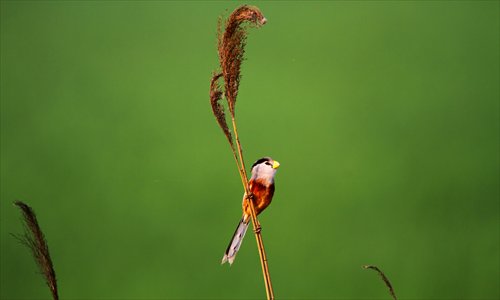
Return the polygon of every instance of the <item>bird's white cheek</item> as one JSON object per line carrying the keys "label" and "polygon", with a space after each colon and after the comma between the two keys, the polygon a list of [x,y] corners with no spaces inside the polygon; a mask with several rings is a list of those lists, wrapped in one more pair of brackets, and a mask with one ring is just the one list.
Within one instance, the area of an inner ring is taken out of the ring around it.
{"label": "bird's white cheek", "polygon": [[268,182],[269,184],[274,182],[274,176],[276,172],[276,170],[270,167],[263,166],[259,166],[255,168],[253,173],[252,176],[253,179],[258,179],[263,180]]}

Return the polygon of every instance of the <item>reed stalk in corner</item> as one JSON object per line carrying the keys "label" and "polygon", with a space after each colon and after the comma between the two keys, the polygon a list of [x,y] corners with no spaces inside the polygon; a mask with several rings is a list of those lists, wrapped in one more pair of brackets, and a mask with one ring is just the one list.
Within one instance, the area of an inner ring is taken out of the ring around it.
{"label": "reed stalk in corner", "polygon": [[382,280],[389,290],[390,295],[391,295],[394,300],[397,300],[397,298],[393,287],[391,283],[384,273],[376,266],[374,265],[364,265],[363,268],[366,269],[371,269],[377,272]]}
{"label": "reed stalk in corner", "polygon": [[[274,296],[269,269],[261,232],[261,227],[258,220],[253,200],[253,196],[250,191],[244,160],[243,152],[238,133],[235,114],[235,105],[241,77],[240,70],[244,55],[247,33],[247,26],[259,27],[265,24],[266,20],[258,8],[254,6],[243,5],[234,10],[227,19],[225,23],[225,30],[222,29],[223,24],[222,20],[219,20],[218,33],[218,53],[220,62],[221,72],[213,74],[210,86],[210,100],[213,112],[219,125],[222,129],[229,143],[245,192],[246,197],[245,201],[248,201],[251,211],[251,218],[258,247],[266,290],[267,299],[274,299]],[[226,116],[224,111],[224,107],[221,102],[223,95],[226,101],[230,115],[232,128],[234,135],[232,135],[226,120]],[[218,82],[222,78],[224,82],[224,92]]]}
{"label": "reed stalk in corner", "polygon": [[23,235],[12,235],[16,238],[23,244],[29,248],[41,272],[42,273],[51,292],[54,300],[58,300],[59,298],[55,271],[53,265],[51,257],[50,257],[48,245],[44,235],[38,223],[36,215],[31,207],[21,201],[17,201],[13,203],[22,211],[25,228],[25,231]]}

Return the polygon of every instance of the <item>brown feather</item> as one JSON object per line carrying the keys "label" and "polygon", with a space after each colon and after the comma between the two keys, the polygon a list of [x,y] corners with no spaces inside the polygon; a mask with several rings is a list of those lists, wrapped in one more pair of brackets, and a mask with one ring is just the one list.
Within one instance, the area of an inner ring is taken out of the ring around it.
{"label": "brown feather", "polygon": [[[249,181],[250,190],[253,196],[255,208],[257,215],[267,208],[271,203],[274,193],[275,187],[274,183],[269,184],[262,180],[257,179],[253,180],[253,179]],[[243,209],[245,216],[251,216],[251,209],[247,201],[243,201]]]}

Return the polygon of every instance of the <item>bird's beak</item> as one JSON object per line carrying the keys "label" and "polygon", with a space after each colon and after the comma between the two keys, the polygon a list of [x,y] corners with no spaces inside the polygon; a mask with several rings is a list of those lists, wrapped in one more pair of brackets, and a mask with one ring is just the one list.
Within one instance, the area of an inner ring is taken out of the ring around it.
{"label": "bird's beak", "polygon": [[278,169],[280,165],[281,164],[277,161],[274,161],[272,167],[274,169]]}

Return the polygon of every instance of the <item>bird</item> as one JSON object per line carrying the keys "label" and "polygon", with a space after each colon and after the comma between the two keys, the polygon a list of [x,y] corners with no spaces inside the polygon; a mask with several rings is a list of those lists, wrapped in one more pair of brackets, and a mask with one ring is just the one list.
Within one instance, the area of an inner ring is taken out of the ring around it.
{"label": "bird", "polygon": [[[259,214],[270,205],[273,197],[275,188],[274,179],[276,172],[280,165],[279,162],[269,157],[264,157],[258,160],[251,166],[251,177],[249,181],[249,190],[253,199],[255,211],[257,215]],[[242,207],[243,211],[243,215],[223,256],[221,264],[228,262],[231,266],[239,250],[246,232],[248,228],[251,217],[251,208],[247,200],[247,194],[245,193],[243,197]]]}

